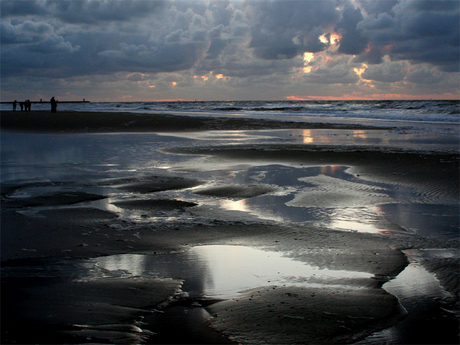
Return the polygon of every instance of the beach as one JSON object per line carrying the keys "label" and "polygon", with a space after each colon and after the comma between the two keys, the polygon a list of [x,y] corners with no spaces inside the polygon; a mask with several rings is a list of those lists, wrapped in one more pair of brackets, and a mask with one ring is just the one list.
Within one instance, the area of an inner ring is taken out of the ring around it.
{"label": "beach", "polygon": [[[163,114],[156,114],[152,116],[145,114],[127,113],[121,112],[117,113],[103,112],[59,112],[59,115],[44,111],[24,112],[2,111],[2,128],[30,132],[104,132],[147,132],[156,131],[165,132],[202,130],[228,130],[300,128],[305,128],[304,124],[292,121],[276,121],[259,119],[255,120],[247,118],[222,118],[218,119],[200,116],[183,116]],[[333,124],[327,125],[310,123],[309,128],[328,128],[349,129],[372,128],[372,126]]]}
{"label": "beach", "polygon": [[[2,300],[2,343],[215,343],[267,344],[400,343],[406,339],[421,343],[458,343],[458,224],[459,168],[458,152],[417,150],[418,141],[424,146],[426,139],[406,134],[411,130],[373,124],[282,121],[249,118],[189,116],[119,112],[1,112],[3,170],[1,220]],[[414,279],[403,274],[417,272],[420,285],[429,281],[432,287],[422,296],[414,292],[421,286],[400,287]],[[416,299],[427,309],[414,320]],[[411,148],[399,146],[410,138]],[[443,235],[433,236],[433,231],[441,229]]]}

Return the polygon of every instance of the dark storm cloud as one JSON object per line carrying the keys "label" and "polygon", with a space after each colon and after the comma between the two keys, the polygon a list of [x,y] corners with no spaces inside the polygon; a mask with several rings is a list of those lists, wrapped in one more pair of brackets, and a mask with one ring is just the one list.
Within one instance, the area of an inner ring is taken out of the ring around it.
{"label": "dark storm cloud", "polygon": [[291,74],[294,68],[300,68],[304,65],[301,61],[291,60],[262,60],[264,61],[250,60],[246,61],[242,59],[232,58],[220,65],[213,68],[213,71],[227,76],[240,78],[244,78],[252,76],[277,75],[287,75]]}
{"label": "dark storm cloud", "polygon": [[367,50],[354,58],[353,61],[355,63],[359,63],[378,64],[382,63],[384,61],[383,57],[387,54],[387,50],[386,48],[381,46],[375,45],[373,43],[369,43],[368,48],[370,50]]}
{"label": "dark storm cloud", "polygon": [[221,38],[221,35],[224,29],[224,25],[221,24],[216,27],[212,28],[209,33],[210,40],[210,45],[208,50],[207,53],[206,59],[215,59],[219,57],[220,56],[227,45],[227,40]]}
{"label": "dark storm cloud", "polygon": [[359,3],[361,7],[366,13],[371,14],[387,13],[390,12],[393,7],[397,4],[399,0],[359,0]]}
{"label": "dark storm cloud", "polygon": [[308,83],[323,84],[356,84],[359,80],[358,76],[354,73],[352,68],[344,64],[338,64],[328,68],[323,68],[315,70],[308,74],[304,76],[304,81]]}
{"label": "dark storm cloud", "polygon": [[119,49],[115,50],[107,50],[99,53],[98,55],[101,59],[101,64],[106,66],[106,70],[110,70],[114,72],[119,71],[142,72],[146,73],[151,72],[169,72],[185,70],[193,67],[197,60],[203,53],[207,45],[196,43],[181,44],[177,43],[166,44],[151,48],[144,45],[129,45],[125,43],[121,43]]}
{"label": "dark storm cloud", "polygon": [[6,0],[2,0],[0,3],[0,14],[2,18],[5,18],[14,16],[37,15],[42,15],[48,12],[44,5],[43,1],[33,1],[35,0],[28,1]]}
{"label": "dark storm cloud", "polygon": [[404,79],[407,73],[408,65],[405,63],[393,63],[385,62],[385,63],[377,65],[372,66],[365,71],[362,75],[363,80],[364,79],[382,82],[388,83],[392,83],[400,81]]}
{"label": "dark storm cloud", "polygon": [[[389,0],[224,0],[179,0],[148,1],[144,0],[41,0],[19,1],[1,0],[1,73],[3,85],[17,77],[30,76],[41,82],[59,79],[83,77],[109,79],[114,83],[122,77],[137,82],[160,79],[168,86],[182,74],[189,85],[207,74],[210,82],[220,74],[219,83],[229,85],[248,85],[270,80],[279,80],[281,85],[301,80],[305,83],[359,85],[360,79],[353,69],[367,67],[362,78],[383,83],[392,83],[402,80],[415,84],[424,84],[426,79],[438,83],[448,71],[457,72],[459,65],[459,1]],[[303,60],[304,53],[316,53],[308,63]]]}
{"label": "dark storm cloud", "polygon": [[206,58],[209,59],[215,59],[219,57],[222,53],[224,49],[227,45],[227,40],[222,39],[218,38],[213,38],[209,47]]}
{"label": "dark storm cloud", "polygon": [[365,49],[369,43],[369,39],[363,34],[362,30],[357,28],[357,24],[363,20],[363,16],[359,8],[355,9],[351,7],[347,7],[343,12],[343,16],[340,22],[335,26],[335,31],[339,33],[342,37],[340,41],[340,45],[338,50],[340,53],[354,55],[362,53]]}
{"label": "dark storm cloud", "polygon": [[231,20],[233,16],[233,9],[229,0],[213,0],[215,1],[210,1],[210,3],[208,7],[208,9],[212,14],[214,21],[223,25],[224,26],[229,26]]}
{"label": "dark storm cloud", "polygon": [[459,35],[460,31],[459,24],[459,1],[439,1],[401,0],[387,12],[370,15],[357,24],[357,28],[361,30],[369,39],[375,47],[381,47],[381,54],[388,54],[392,59],[405,60],[420,63],[429,63],[436,66],[440,66],[444,71],[458,71],[459,65]]}
{"label": "dark storm cloud", "polygon": [[38,23],[29,21],[25,21],[17,25],[12,25],[6,22],[1,22],[0,25],[1,41],[2,45],[14,44],[19,43],[36,43],[45,40],[48,35],[52,35],[54,31],[51,25],[42,22]]}
{"label": "dark storm cloud", "polygon": [[[140,19],[158,12],[165,2],[156,1],[45,1],[38,2],[20,1],[28,4],[32,11],[26,6],[16,6],[14,2],[1,2],[6,11],[1,14],[6,19],[2,20],[2,59],[1,70],[3,76],[20,75],[49,76],[53,75],[58,78],[95,74],[104,74],[122,71],[133,72],[167,72],[191,68],[199,56],[203,55],[208,43],[186,42],[182,44],[181,39],[183,34],[182,30],[168,31],[162,30],[160,35],[154,34],[158,27],[149,25],[152,17]],[[91,29],[73,25],[66,28],[65,23],[77,23],[79,22],[89,23],[104,22],[104,27],[91,25]],[[110,23],[121,22],[111,29]],[[41,14],[30,17],[31,12]],[[136,20],[133,26],[128,19]]]}
{"label": "dark storm cloud", "polygon": [[420,84],[433,85],[440,83],[443,79],[442,75],[440,73],[436,73],[430,70],[424,69],[417,69],[419,70],[410,71],[407,75],[406,80],[412,83]]}
{"label": "dark storm cloud", "polygon": [[256,56],[262,59],[291,59],[306,52],[318,52],[324,50],[327,46],[318,39],[324,33],[321,28],[325,29],[333,25],[339,19],[339,13],[336,8],[337,2],[326,0],[324,1],[273,1],[269,2],[249,1],[246,3],[252,6],[252,13],[256,19],[251,30],[251,34],[252,38],[249,47],[253,49]]}
{"label": "dark storm cloud", "polygon": [[22,1],[12,0],[2,0],[1,7],[2,18],[6,18],[14,16],[37,15],[45,15],[52,16],[68,23],[97,23],[103,21],[123,21],[148,16],[164,6],[165,1],[156,0],[154,1],[133,1],[129,0],[117,1],[81,0],[49,0],[45,1],[33,0]]}
{"label": "dark storm cloud", "polygon": [[253,49],[256,56],[262,59],[270,60],[275,59],[291,59],[303,53],[302,45],[293,43],[293,38],[296,37],[295,31],[291,29],[287,29],[274,35],[270,32],[263,32],[261,29],[257,28],[252,30],[251,35],[252,37],[251,42],[249,47]]}

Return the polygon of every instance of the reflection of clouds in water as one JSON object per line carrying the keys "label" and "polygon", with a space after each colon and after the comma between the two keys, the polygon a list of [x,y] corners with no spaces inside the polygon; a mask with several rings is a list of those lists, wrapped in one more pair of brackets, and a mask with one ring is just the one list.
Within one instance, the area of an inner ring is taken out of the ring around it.
{"label": "reflection of clouds in water", "polygon": [[384,284],[383,288],[389,292],[397,296],[402,300],[427,297],[437,297],[441,298],[450,296],[441,286],[434,274],[429,272],[418,262],[423,251],[413,250],[404,251],[410,262],[410,264],[394,279]]}
{"label": "reflection of clouds in water", "polygon": [[155,134],[80,134],[25,134],[4,132],[1,139],[2,153],[2,181],[21,178],[35,179],[39,178],[46,179],[87,179],[92,176],[103,177],[111,177],[123,174],[135,172],[142,173],[171,166],[171,162],[185,159],[181,156],[169,155],[157,151],[158,145],[167,146],[171,144],[171,138],[160,137]]}
{"label": "reflection of clouds in water", "polygon": [[219,206],[223,209],[229,211],[236,211],[245,212],[253,215],[260,219],[270,220],[275,221],[281,222],[284,220],[283,216],[277,215],[269,210],[262,208],[255,207],[248,203],[248,199],[244,199],[239,201],[225,200],[219,200]]}
{"label": "reflection of clouds in water", "polygon": [[388,221],[379,210],[379,205],[376,206],[372,205],[368,207],[359,207],[325,208],[320,211],[324,218],[325,227],[326,226],[333,229],[345,230],[349,230],[368,233],[377,233],[384,234],[406,232],[406,230],[395,224]]}
{"label": "reflection of clouds in water", "polygon": [[210,131],[186,132],[178,132],[158,133],[158,135],[163,136],[168,136],[182,138],[186,138],[194,140],[207,140],[232,141],[245,141],[250,140],[271,139],[272,137],[267,135],[267,136],[262,135],[258,132],[254,131],[236,130],[224,130],[214,131]]}
{"label": "reflection of clouds in water", "polygon": [[237,296],[240,291],[247,289],[264,286],[282,285],[293,286],[322,286],[345,285],[349,288],[362,286],[373,275],[365,272],[329,269],[325,267],[321,268],[290,258],[283,252],[266,251],[251,247],[228,245],[209,245],[193,247],[184,253],[162,255],[149,255],[127,254],[117,255],[93,259],[86,265],[89,269],[88,273],[80,279],[97,278],[111,276],[127,277],[132,276],[158,276],[162,278],[184,279],[183,291],[193,294],[204,295],[210,297],[231,298]]}
{"label": "reflection of clouds in water", "polygon": [[129,274],[133,276],[140,276],[146,273],[146,262],[147,256],[143,255],[127,254],[122,255],[116,255],[98,258],[97,261],[97,266],[104,269],[109,271],[114,274],[118,273],[121,275],[125,274]]}
{"label": "reflection of clouds in water", "polygon": [[[380,186],[375,186],[366,181],[362,184],[350,181],[356,177],[347,173],[349,167],[329,165],[310,167],[291,167],[284,165],[273,164],[269,165],[241,168],[234,170],[232,175],[226,174],[226,177],[242,185],[253,184],[255,177],[262,183],[278,186],[277,190],[265,195],[238,201],[225,199],[215,200],[212,201],[226,211],[238,211],[264,219],[276,221],[288,221],[307,222],[312,221],[319,225],[337,229],[341,229],[375,233],[385,231],[389,225],[380,218],[381,214],[376,206],[381,202],[394,202],[392,198],[385,194],[388,190]],[[209,200],[202,200],[206,203],[212,202]],[[214,174],[219,174],[220,170],[217,170]]]}
{"label": "reflection of clouds in water", "polygon": [[222,208],[232,211],[240,211],[245,212],[249,211],[249,208],[246,202],[246,198],[242,200],[235,201],[229,200],[222,200],[221,203],[220,202]]}
{"label": "reflection of clouds in water", "polygon": [[386,131],[372,130],[373,131],[365,130],[349,130],[343,129],[339,130],[329,129],[307,129],[305,130],[288,130],[278,131],[279,135],[289,136],[291,140],[296,143],[311,144],[330,144],[337,145],[370,144],[374,145],[379,144],[383,144],[387,145],[391,144],[388,139]]}
{"label": "reflection of clouds in water", "polygon": [[352,279],[369,279],[372,275],[368,273],[340,270],[322,269],[284,256],[282,252],[265,251],[254,248],[242,246],[216,245],[194,247],[189,251],[206,263],[213,282],[206,279],[204,289],[209,296],[233,297],[241,290],[262,286],[281,285],[297,285],[306,286],[312,284],[322,284],[327,285]]}
{"label": "reflection of clouds in water", "polygon": [[429,204],[415,203],[397,203],[393,204],[388,204],[380,205],[379,210],[388,220],[399,225],[404,228],[416,231],[420,236],[433,236],[434,233],[437,237],[445,238],[458,239],[458,232],[460,220],[458,214],[458,205]]}
{"label": "reflection of clouds in water", "polygon": [[317,176],[311,176],[299,179],[300,181],[312,184],[313,187],[304,188],[286,205],[297,207],[334,207],[363,206],[374,205],[384,203],[391,203],[395,201],[383,192],[387,191],[382,187],[372,186],[344,180],[321,174]]}

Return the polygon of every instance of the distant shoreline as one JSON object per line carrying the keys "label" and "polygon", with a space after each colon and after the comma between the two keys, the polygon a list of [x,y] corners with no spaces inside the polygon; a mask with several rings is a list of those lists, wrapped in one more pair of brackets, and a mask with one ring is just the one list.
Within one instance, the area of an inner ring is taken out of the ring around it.
{"label": "distant shoreline", "polygon": [[[57,100],[57,103],[65,104],[74,103],[90,103],[92,102],[84,100],[80,101],[61,101]],[[45,104],[50,103],[50,101],[31,101],[32,104]],[[0,104],[13,104],[14,101],[2,101]],[[24,101],[17,101],[18,103]]]}

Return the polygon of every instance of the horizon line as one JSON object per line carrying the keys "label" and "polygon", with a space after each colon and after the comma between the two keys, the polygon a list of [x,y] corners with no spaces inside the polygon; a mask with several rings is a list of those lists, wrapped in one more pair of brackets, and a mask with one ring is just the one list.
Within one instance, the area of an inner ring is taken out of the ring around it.
{"label": "horizon line", "polygon": [[[337,101],[460,101],[460,95],[457,97],[434,97],[430,98],[426,97],[425,98],[421,97],[393,98],[370,98],[360,97],[350,98],[321,96],[317,97],[309,96],[290,96],[279,99],[215,99],[214,100],[186,99],[179,98],[175,99],[171,99],[129,100],[131,101],[123,100],[112,100],[102,99],[90,100],[85,98],[77,100],[61,100],[57,99],[57,102],[62,103],[126,103],[149,102],[162,102],[166,103],[171,102],[287,102],[330,101],[332,102]],[[30,102],[34,103],[49,103],[49,101],[43,101],[39,100]],[[0,101],[1,104],[7,104],[15,102],[14,101]],[[17,103],[25,101],[17,101]]]}

